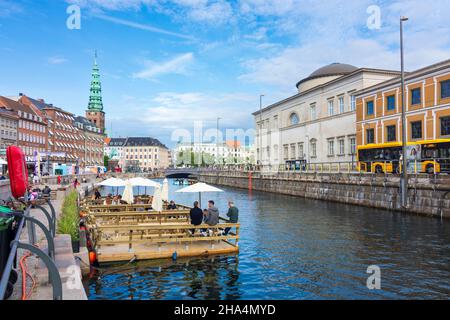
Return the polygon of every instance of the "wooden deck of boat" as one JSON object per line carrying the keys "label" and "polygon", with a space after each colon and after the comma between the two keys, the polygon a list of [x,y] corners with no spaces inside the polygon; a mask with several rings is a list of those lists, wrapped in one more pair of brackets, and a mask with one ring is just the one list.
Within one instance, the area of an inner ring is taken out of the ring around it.
{"label": "wooden deck of boat", "polygon": [[218,241],[211,241],[193,242],[188,244],[170,243],[159,245],[155,243],[148,243],[134,244],[131,250],[127,244],[103,245],[97,251],[98,263],[103,263],[121,261],[129,261],[134,258],[138,260],[147,260],[172,258],[175,251],[179,258],[187,257],[204,256],[222,254],[230,254],[239,252],[239,248],[222,240]]}
{"label": "wooden deck of boat", "polygon": [[[148,211],[142,211],[151,209],[151,205],[95,205],[85,201],[82,206],[87,229],[97,255],[98,262],[103,263],[136,260],[171,259],[176,251],[178,258],[224,254],[231,254],[239,252],[239,231],[240,225],[236,223],[231,223],[226,219],[220,218],[221,223],[214,226],[205,225],[193,226],[190,222],[189,206],[177,205],[178,210]],[[206,237],[200,235],[200,231],[207,228],[210,234]],[[233,231],[225,236],[221,232],[228,228]],[[195,229],[194,236],[189,232]]]}

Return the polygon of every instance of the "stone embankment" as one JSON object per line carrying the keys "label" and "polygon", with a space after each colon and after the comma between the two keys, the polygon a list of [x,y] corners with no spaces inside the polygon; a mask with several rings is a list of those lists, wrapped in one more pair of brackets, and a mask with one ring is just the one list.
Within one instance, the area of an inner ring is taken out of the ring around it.
{"label": "stone embankment", "polygon": [[401,205],[400,177],[396,175],[379,175],[352,173],[300,173],[288,172],[269,174],[253,172],[221,171],[217,172],[203,172],[198,175],[199,180],[207,183],[253,190],[283,194],[307,198],[323,200],[383,209],[408,212],[412,213],[444,218],[450,218],[450,175],[412,175],[409,180],[408,203],[408,209],[403,209]]}

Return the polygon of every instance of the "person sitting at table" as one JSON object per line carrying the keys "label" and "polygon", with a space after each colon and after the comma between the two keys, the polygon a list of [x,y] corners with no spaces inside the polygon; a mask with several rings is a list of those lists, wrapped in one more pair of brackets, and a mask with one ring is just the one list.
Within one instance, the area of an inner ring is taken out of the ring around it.
{"label": "person sitting at table", "polygon": [[107,194],[109,195],[105,198],[104,205],[112,205],[113,200],[112,195],[113,194]]}
{"label": "person sitting at table", "polygon": [[[194,203],[194,209],[193,207],[190,211],[190,216],[191,224],[195,226],[198,226],[202,224],[203,218],[203,213],[201,209],[199,207],[199,203],[200,202],[196,201]],[[192,235],[195,234],[196,229],[191,229],[190,232]]]}
{"label": "person sitting at table", "polygon": [[42,192],[45,197],[50,197],[51,193],[51,189],[50,187],[46,185],[43,190]]}
{"label": "person sitting at table", "polygon": [[[215,204],[213,200],[208,201],[208,209],[207,209],[205,214],[204,221],[207,225],[212,226],[216,226],[219,222],[219,211]],[[202,235],[207,236],[207,235],[212,236],[214,230],[210,229],[208,230],[210,231],[203,230],[203,231]]]}
{"label": "person sitting at table", "polygon": [[114,196],[112,201],[112,205],[119,205],[120,203],[120,201],[118,195]]}
{"label": "person sitting at table", "polygon": [[127,204],[126,201],[122,200],[122,195],[118,195],[119,203],[119,204],[124,205],[125,204],[126,205]]}
{"label": "person sitting at table", "polygon": [[169,210],[177,210],[177,207],[174,201],[173,200],[171,201],[170,202],[167,208]]}

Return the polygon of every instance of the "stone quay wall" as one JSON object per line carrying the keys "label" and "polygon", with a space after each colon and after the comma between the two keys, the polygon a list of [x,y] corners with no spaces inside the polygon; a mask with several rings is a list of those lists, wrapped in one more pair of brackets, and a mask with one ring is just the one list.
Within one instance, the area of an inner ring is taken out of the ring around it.
{"label": "stone quay wall", "polygon": [[207,183],[238,188],[289,195],[307,198],[337,202],[396,211],[402,211],[429,216],[444,218],[450,218],[450,176],[444,175],[411,175],[409,179],[408,208],[404,210],[401,205],[400,176],[396,175],[382,175],[351,173],[301,173],[287,172],[272,174],[253,172],[223,171],[206,171],[198,174],[199,180]]}

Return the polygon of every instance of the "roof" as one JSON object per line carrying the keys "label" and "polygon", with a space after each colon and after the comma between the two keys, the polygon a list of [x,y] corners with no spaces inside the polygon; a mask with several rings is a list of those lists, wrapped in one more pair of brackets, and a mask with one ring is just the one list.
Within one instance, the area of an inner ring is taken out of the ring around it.
{"label": "roof", "polygon": [[121,147],[125,146],[126,142],[127,142],[127,138],[109,138],[109,142],[107,142],[108,146],[111,147]]}
{"label": "roof", "polygon": [[152,146],[166,148],[167,150],[167,147],[158,140],[150,137],[129,137],[126,142],[125,146],[130,147],[137,146],[141,146],[143,147],[148,146]]}
{"label": "roof", "polygon": [[236,141],[230,140],[232,141],[226,141],[226,143],[227,147],[232,148],[239,148],[241,147],[241,143],[240,141]]}
{"label": "roof", "polygon": [[35,113],[34,110],[27,106],[22,104],[17,101],[1,96],[0,97],[0,106],[1,106],[8,109],[16,111],[16,112],[19,111],[30,113]]}
{"label": "roof", "polygon": [[0,117],[3,116],[5,116],[9,118],[19,119],[18,115],[13,111],[9,110],[8,110],[5,108],[0,108]]}
{"label": "roof", "polygon": [[[282,104],[292,100],[306,95],[316,90],[322,89],[326,87],[347,79],[353,76],[364,72],[381,74],[398,76],[400,73],[399,71],[389,70],[384,69],[364,68],[360,68],[352,72],[344,75],[335,79],[314,87],[303,92],[301,92],[287,98],[272,104],[262,109],[262,112],[267,111]],[[254,116],[259,115],[261,112],[259,110],[251,114]]]}
{"label": "roof", "polygon": [[90,131],[99,134],[101,134],[101,132],[97,132],[91,129],[93,128],[97,128],[95,129],[100,130],[95,124],[88,119],[84,117],[80,116],[78,116],[74,118],[74,123],[77,123],[82,125],[84,130]]}
{"label": "roof", "polygon": [[339,63],[333,63],[326,66],[320,68],[315,71],[307,77],[308,78],[303,79],[296,84],[296,87],[299,87],[299,85],[307,81],[318,78],[325,77],[345,75],[353,72],[357,70],[358,70],[358,68],[352,65]]}
{"label": "roof", "polygon": [[[405,72],[405,80],[406,82],[412,79],[426,75],[441,70],[450,68],[450,59],[449,59],[422,68],[411,72]],[[401,85],[401,75],[396,77],[388,80],[378,84],[360,90],[354,93],[357,96],[365,94],[369,92],[376,91],[389,86],[396,85]]]}

